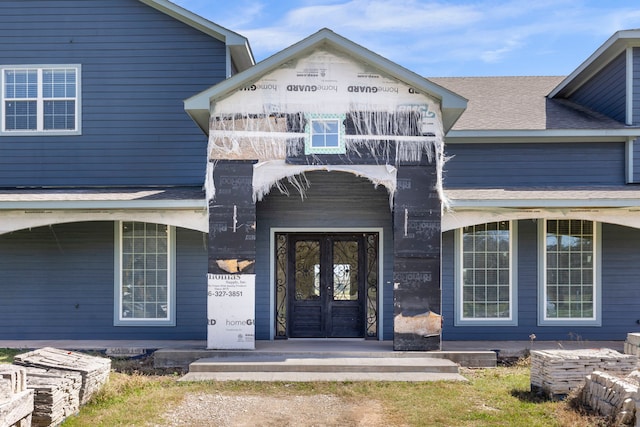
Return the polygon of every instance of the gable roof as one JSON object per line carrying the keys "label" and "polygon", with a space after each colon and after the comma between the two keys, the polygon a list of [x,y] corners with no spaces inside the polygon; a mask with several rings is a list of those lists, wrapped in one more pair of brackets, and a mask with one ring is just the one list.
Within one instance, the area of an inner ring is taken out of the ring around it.
{"label": "gable roof", "polygon": [[[230,58],[237,71],[242,71],[254,65],[255,61],[247,39],[239,34],[218,25],[175,4],[167,0],[139,0],[139,1],[200,31],[225,43],[229,50],[230,54]],[[232,75],[229,71],[227,74]]]}
{"label": "gable roof", "polygon": [[223,98],[256,81],[266,74],[278,68],[288,61],[324,46],[343,52],[356,61],[363,62],[408,85],[438,100],[441,104],[445,132],[451,128],[461,115],[467,106],[467,100],[451,91],[426,79],[355,43],[325,28],[264,60],[249,69],[237,74],[226,80],[190,98],[185,101],[185,109],[195,122],[208,134],[209,109],[212,101]]}
{"label": "gable roof", "polygon": [[627,47],[639,47],[640,33],[639,29],[632,30],[624,30],[616,32],[574,71],[568,76],[551,91],[549,95],[551,98],[558,97],[568,97],[598,72],[627,49]]}

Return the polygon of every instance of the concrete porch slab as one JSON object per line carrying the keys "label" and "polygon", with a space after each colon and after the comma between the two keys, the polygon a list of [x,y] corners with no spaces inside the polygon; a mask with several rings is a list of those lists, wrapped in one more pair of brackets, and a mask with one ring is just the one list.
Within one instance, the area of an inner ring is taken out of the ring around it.
{"label": "concrete porch slab", "polygon": [[447,381],[468,381],[465,377],[457,373],[358,373],[348,372],[326,373],[318,373],[308,372],[304,373],[288,372],[250,372],[246,373],[238,372],[195,372],[184,375],[179,381],[239,381],[294,382],[329,381],[334,382],[357,381],[389,381],[412,382]]}

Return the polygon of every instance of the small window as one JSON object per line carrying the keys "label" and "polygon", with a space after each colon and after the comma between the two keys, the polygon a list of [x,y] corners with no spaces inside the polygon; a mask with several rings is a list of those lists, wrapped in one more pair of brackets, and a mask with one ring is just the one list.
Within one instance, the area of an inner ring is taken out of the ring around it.
{"label": "small window", "polygon": [[514,239],[516,224],[508,221],[502,221],[465,227],[457,231],[457,260],[456,313],[455,324],[459,326],[468,325],[516,325],[515,268],[515,252]]}
{"label": "small window", "polygon": [[600,322],[600,308],[599,252],[598,248],[600,224],[592,221],[578,220],[545,220],[541,226],[540,249],[541,254],[540,316],[540,325],[583,325],[598,326]]}
{"label": "small window", "polygon": [[305,146],[305,154],[342,154],[346,153],[344,141],[344,125],[345,115],[325,115],[313,116],[307,117],[307,124],[305,130],[307,136]]}
{"label": "small window", "polygon": [[174,254],[173,243],[174,229],[168,225],[136,222],[119,222],[116,231],[116,241],[117,255],[115,324],[123,326],[175,326],[175,303]]}
{"label": "small window", "polygon": [[80,65],[73,66],[9,67],[0,68],[1,72],[2,88],[1,92],[2,102],[2,124],[1,129],[2,133],[17,135],[32,135],[36,133],[59,134],[80,134]]}

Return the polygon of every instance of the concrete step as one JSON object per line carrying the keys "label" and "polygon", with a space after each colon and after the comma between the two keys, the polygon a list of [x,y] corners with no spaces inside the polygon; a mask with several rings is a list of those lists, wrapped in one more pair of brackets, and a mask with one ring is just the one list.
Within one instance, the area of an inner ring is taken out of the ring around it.
{"label": "concrete step", "polygon": [[290,381],[409,381],[454,380],[465,380],[459,373],[458,365],[450,360],[434,358],[384,357],[284,357],[257,355],[258,356],[222,357],[214,357],[197,360],[189,365],[189,373],[181,379],[185,381],[208,380]]}
{"label": "concrete step", "polygon": [[178,381],[233,381],[274,382],[316,382],[320,381],[339,382],[368,381],[388,381],[411,382],[450,381],[467,381],[467,379],[458,373],[382,373],[370,372],[366,373],[350,372],[237,372],[189,372]]}
{"label": "concrete step", "polygon": [[342,357],[338,358],[332,357],[287,358],[267,357],[262,356],[253,358],[248,357],[234,358],[213,358],[201,359],[189,365],[189,372],[323,372],[419,372],[458,373],[458,365],[445,359],[409,358],[394,358]]}
{"label": "concrete step", "polygon": [[449,351],[413,352],[394,351],[320,350],[299,351],[283,349],[281,350],[260,350],[248,351],[192,349],[161,349],[154,352],[154,366],[160,368],[178,367],[187,368],[192,363],[200,359],[217,358],[269,357],[290,358],[308,358],[312,357],[323,358],[331,357],[336,358],[382,358],[387,359],[422,358],[430,360],[446,359],[464,367],[483,368],[495,367],[497,363],[496,351]]}

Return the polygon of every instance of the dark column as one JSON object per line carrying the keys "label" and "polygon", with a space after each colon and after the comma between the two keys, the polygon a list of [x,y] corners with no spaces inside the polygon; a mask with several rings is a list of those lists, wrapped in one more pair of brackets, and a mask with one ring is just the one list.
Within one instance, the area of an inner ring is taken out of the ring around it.
{"label": "dark column", "polygon": [[254,161],[218,161],[214,169],[213,176],[215,188],[214,200],[209,202],[208,272],[212,274],[254,274],[256,250],[255,246],[256,216],[255,204],[253,200],[252,178]]}
{"label": "dark column", "polygon": [[431,164],[421,165],[402,165],[398,167],[397,190],[394,201],[394,349],[402,351],[424,351],[440,349],[441,313],[440,267],[441,259],[441,203],[436,188],[436,166]]}

